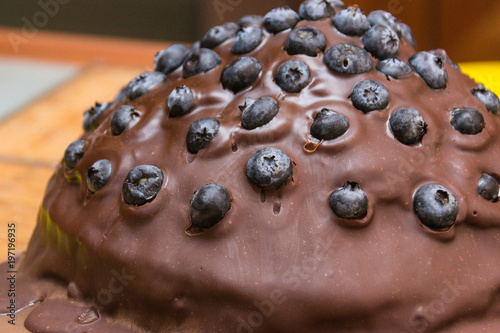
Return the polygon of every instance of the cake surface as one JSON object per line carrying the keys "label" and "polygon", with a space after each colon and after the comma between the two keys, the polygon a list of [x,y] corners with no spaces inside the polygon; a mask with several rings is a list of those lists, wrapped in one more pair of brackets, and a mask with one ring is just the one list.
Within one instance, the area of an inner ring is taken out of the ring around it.
{"label": "cake surface", "polygon": [[288,8],[275,9],[264,17],[245,17],[239,24],[227,23],[213,29],[190,48],[177,43],[156,55],[154,72],[142,74],[125,87],[114,102],[98,104],[85,114],[83,135],[69,147],[47,187],[36,229],[20,265],[18,310],[27,330],[34,332],[486,332],[500,332],[500,203],[498,199],[500,175],[500,125],[498,97],[465,75],[441,50],[417,52],[410,29],[385,12],[375,12],[365,16],[358,7],[345,8],[341,2],[308,0],[296,12]]}

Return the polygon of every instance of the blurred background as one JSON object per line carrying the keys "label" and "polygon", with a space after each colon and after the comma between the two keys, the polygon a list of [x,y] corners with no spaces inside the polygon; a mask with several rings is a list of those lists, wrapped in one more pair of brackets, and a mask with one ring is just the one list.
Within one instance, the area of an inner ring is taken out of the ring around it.
{"label": "blurred background", "polygon": [[[192,42],[199,38],[211,27],[227,21],[236,21],[245,14],[264,14],[274,7],[287,5],[297,10],[301,0],[268,0],[264,1],[240,0],[149,0],[145,1],[127,0],[43,0],[36,1],[16,0],[1,0],[0,5],[0,25],[11,27],[24,27],[28,21],[44,30],[115,36],[164,41],[179,41]],[[488,0],[461,1],[457,0],[345,0],[346,5],[358,4],[367,14],[376,9],[381,9],[391,12],[402,21],[410,25],[413,30],[420,49],[425,50],[441,47],[445,49],[456,62],[486,60],[498,60],[500,56],[500,1]],[[43,9],[48,15],[47,21],[41,13]]]}

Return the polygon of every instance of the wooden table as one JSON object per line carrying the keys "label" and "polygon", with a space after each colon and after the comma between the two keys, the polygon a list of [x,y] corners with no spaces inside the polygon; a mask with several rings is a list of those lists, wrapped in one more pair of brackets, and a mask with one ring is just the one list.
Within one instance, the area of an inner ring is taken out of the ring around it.
{"label": "wooden table", "polygon": [[[36,217],[44,192],[45,186],[55,167],[59,163],[68,144],[76,139],[82,132],[83,112],[96,101],[107,101],[113,99],[120,88],[139,73],[151,69],[154,53],[166,44],[143,43],[134,41],[112,40],[107,41],[93,37],[85,37],[71,38],[65,35],[42,34],[36,42],[23,51],[22,56],[38,56],[44,59],[70,60],[83,65],[80,75],[63,87],[49,94],[28,107],[0,123],[0,253],[7,253],[7,226],[11,221],[16,223],[16,242],[17,252],[24,251],[36,222]],[[464,64],[462,69],[486,84],[500,95],[500,62],[477,64]],[[134,56],[129,50],[138,47],[145,48]],[[64,59],[64,44],[69,44],[69,54]],[[92,49],[93,45],[99,45],[100,49],[93,53],[84,50]],[[129,57],[126,61],[120,57],[126,53]],[[2,32],[0,28],[0,45],[2,45]],[[4,261],[6,257],[0,256],[0,261]],[[144,49],[150,53],[145,57]],[[47,42],[52,46],[47,48]]]}

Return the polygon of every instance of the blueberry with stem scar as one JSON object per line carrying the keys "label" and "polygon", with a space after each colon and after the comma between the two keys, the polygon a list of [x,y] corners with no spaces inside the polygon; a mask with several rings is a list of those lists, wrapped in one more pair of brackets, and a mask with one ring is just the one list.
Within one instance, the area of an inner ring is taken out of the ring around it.
{"label": "blueberry with stem scar", "polygon": [[337,30],[347,35],[354,36],[362,36],[371,26],[367,18],[359,7],[356,6],[352,6],[347,9],[342,10],[336,13],[332,19],[332,21]]}
{"label": "blueberry with stem scar", "polygon": [[97,126],[97,123],[101,117],[104,112],[111,108],[112,104],[113,103],[95,103],[95,106],[92,107],[85,112],[84,116],[83,127],[86,132],[89,132],[95,130]]}
{"label": "blueberry with stem scar", "polygon": [[77,140],[73,142],[72,142],[65,151],[63,161],[64,165],[69,169],[74,169],[78,163],[84,155],[84,147],[86,143],[85,140]]}
{"label": "blueberry with stem scar", "polygon": [[456,221],[458,215],[459,209],[458,203],[454,195],[447,189],[441,185],[431,184],[421,188],[415,193],[413,204],[415,213],[421,222],[421,223],[430,228],[435,230],[442,231],[448,230]]}
{"label": "blueberry with stem scar", "polygon": [[311,78],[310,72],[308,66],[304,62],[296,60],[291,60],[283,63],[279,66],[276,72],[275,76],[275,80],[278,85],[285,91],[291,93],[298,93],[308,85],[309,85]]}
{"label": "blueberry with stem scar", "polygon": [[255,152],[248,161],[246,168],[247,177],[255,184],[262,189],[277,189],[284,185],[293,174],[293,165],[291,160],[285,152],[277,148],[262,148]]}
{"label": "blueberry with stem scar", "polygon": [[87,176],[87,186],[90,193],[94,193],[102,189],[108,182],[111,175],[112,170],[112,166],[110,160],[103,159],[96,162],[88,169]]}
{"label": "blueberry with stem scar", "polygon": [[330,195],[329,203],[332,210],[338,217],[345,219],[361,219],[367,215],[369,201],[365,192],[361,190],[360,185],[355,182],[347,182],[343,187],[336,190]]}
{"label": "blueberry with stem scar", "polygon": [[315,116],[315,119],[310,129],[311,135],[316,138],[320,140],[332,140],[343,135],[345,133],[346,133],[349,127],[349,122],[347,118],[343,115],[337,113],[331,110],[324,108]]}
{"label": "blueberry with stem scar", "polygon": [[187,132],[186,139],[187,148],[189,152],[193,154],[197,154],[201,149],[205,149],[212,140],[214,139],[218,132],[220,127],[220,124],[219,120],[211,118],[200,118],[202,119],[195,120],[190,126]]}
{"label": "blueberry with stem scar", "polygon": [[184,115],[194,109],[195,105],[195,97],[192,89],[184,85],[178,86],[169,94],[167,101],[167,105],[170,117],[179,117]]}
{"label": "blueberry with stem scar", "polygon": [[111,132],[113,136],[117,136],[123,133],[129,125],[133,118],[139,115],[133,107],[128,105],[124,105],[115,110],[112,115],[110,122]]}
{"label": "blueberry with stem scar", "polygon": [[336,72],[343,74],[359,74],[371,71],[372,67],[372,61],[368,52],[360,47],[346,43],[340,43],[331,47],[325,54],[324,61],[328,68]]}
{"label": "blueberry with stem scar", "polygon": [[371,53],[375,57],[380,60],[396,57],[398,55],[400,47],[399,39],[397,35],[394,31],[383,25],[375,25],[366,32],[363,37],[363,41],[365,49]]}
{"label": "blueberry with stem scar", "polygon": [[231,22],[227,22],[222,25],[211,28],[204,36],[200,41],[200,46],[203,48],[207,48],[211,49],[221,44],[233,36],[240,27],[235,23]]}
{"label": "blueberry with stem scar", "polygon": [[300,20],[300,16],[293,10],[288,7],[280,7],[272,10],[265,15],[264,20],[264,26],[269,32],[273,33],[277,33],[287,29],[290,29],[296,26],[296,25]]}
{"label": "blueberry with stem scar", "polygon": [[352,103],[355,108],[362,111],[366,113],[377,110],[383,110],[388,106],[389,102],[389,94],[386,88],[382,84],[375,80],[367,79],[356,84],[352,91],[351,98]]}
{"label": "blueberry with stem scar", "polygon": [[448,80],[448,75],[444,64],[443,59],[429,52],[419,52],[411,57],[409,60],[411,66],[416,73],[419,74],[428,86],[433,89],[443,89],[446,87]]}
{"label": "blueberry with stem scar", "polygon": [[310,26],[301,26],[293,29],[289,34],[286,40],[284,49],[290,55],[303,54],[314,57],[319,53],[325,51],[326,47],[326,39],[323,33],[318,29],[314,27]]}
{"label": "blueberry with stem scar", "polygon": [[122,192],[124,202],[129,205],[141,206],[154,200],[160,190],[163,183],[164,176],[162,171],[157,167],[150,165],[141,165],[132,169],[123,183]]}
{"label": "blueberry with stem scar", "polygon": [[183,65],[183,77],[187,78],[204,73],[208,72],[216,67],[221,63],[221,59],[217,53],[212,50],[205,48],[195,48],[185,59]]}

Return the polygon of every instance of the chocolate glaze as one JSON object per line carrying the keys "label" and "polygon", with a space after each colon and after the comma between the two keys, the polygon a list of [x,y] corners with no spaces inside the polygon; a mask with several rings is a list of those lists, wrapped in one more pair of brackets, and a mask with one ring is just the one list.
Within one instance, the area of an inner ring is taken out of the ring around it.
{"label": "chocolate glaze", "polygon": [[[182,68],[172,73],[163,85],[130,103],[140,114],[119,137],[112,137],[109,124],[112,111],[122,104],[117,104],[102,117],[96,131],[82,135],[87,140],[86,153],[73,172],[60,165],[49,182],[37,226],[20,269],[19,281],[28,287],[20,289],[23,304],[38,299],[24,325],[32,332],[61,332],[71,324],[75,332],[91,331],[234,332],[451,332],[500,332],[500,203],[487,202],[477,194],[477,184],[483,172],[500,178],[500,117],[491,114],[469,91],[478,85],[447,62],[449,81],[445,90],[431,90],[415,72],[394,81],[375,70],[376,58],[371,72],[358,75],[339,75],[326,68],[322,53],[315,57],[288,54],[282,49],[289,30],[273,35],[265,32],[262,44],[249,54],[264,66],[254,85],[236,94],[221,87],[221,70],[237,56],[230,53],[232,39],[214,49],[222,57],[222,64],[206,73],[182,80]],[[448,231],[438,232],[424,228],[412,210],[413,195],[419,187],[435,183],[450,189],[460,203],[457,223]],[[279,147],[294,161],[293,178],[283,187],[263,193],[246,178],[245,166],[252,153],[263,147]],[[233,204],[221,222],[199,234],[188,236],[190,198],[197,189],[213,181],[229,190]],[[138,208],[124,203],[120,189],[131,168],[144,164],[156,165],[164,172],[164,184],[154,201]],[[369,199],[369,212],[363,220],[340,220],[328,205],[329,194],[349,181],[358,182]],[[429,127],[419,146],[405,146],[393,137],[389,124],[390,115],[404,106],[418,109]],[[389,91],[391,101],[386,109],[365,114],[352,106],[349,96],[355,84],[365,79],[379,80]],[[241,128],[239,107],[248,98],[256,99],[263,96],[275,97],[281,110],[270,123],[250,131]],[[273,80],[278,65],[291,58],[304,61],[310,67],[312,82],[299,94],[284,93]],[[336,140],[319,142],[308,133],[316,113],[326,107],[349,118],[350,129]],[[194,120],[207,117],[218,118],[221,124],[218,134],[207,148],[194,155],[187,152],[185,140],[187,130]],[[452,108],[475,107],[484,115],[486,128],[476,136],[462,135],[450,125]],[[88,168],[99,159],[111,160],[113,172],[107,186],[90,196],[84,182],[67,182],[77,174],[85,176]],[[196,95],[196,109],[179,118],[169,118],[165,103],[170,92],[178,85],[188,85]],[[315,22],[301,21],[298,26],[310,25],[324,32],[328,48],[344,41],[362,47],[362,37],[349,37],[337,32],[329,18]],[[402,38],[399,58],[406,63],[416,50]]]}

